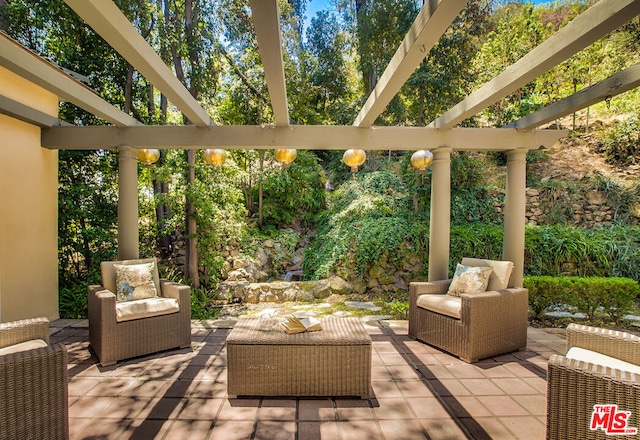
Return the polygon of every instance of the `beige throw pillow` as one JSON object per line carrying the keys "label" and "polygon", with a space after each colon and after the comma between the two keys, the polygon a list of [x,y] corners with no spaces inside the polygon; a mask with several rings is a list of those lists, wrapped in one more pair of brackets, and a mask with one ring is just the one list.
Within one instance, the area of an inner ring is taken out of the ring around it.
{"label": "beige throw pillow", "polygon": [[153,278],[155,269],[155,262],[131,265],[119,264],[114,265],[116,276],[116,291],[117,300],[121,302],[156,297],[157,293]]}
{"label": "beige throw pillow", "polygon": [[486,290],[492,270],[492,267],[473,267],[457,264],[456,270],[448,291],[447,294],[455,296],[459,296],[464,293],[466,294],[470,294],[487,291]]}

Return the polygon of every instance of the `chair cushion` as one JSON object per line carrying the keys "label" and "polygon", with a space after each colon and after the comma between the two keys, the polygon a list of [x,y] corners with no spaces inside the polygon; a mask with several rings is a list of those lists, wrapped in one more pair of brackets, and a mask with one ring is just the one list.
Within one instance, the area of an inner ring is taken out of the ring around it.
{"label": "chair cushion", "polygon": [[565,357],[586,362],[630,372],[640,375],[640,366],[623,361],[619,359],[602,354],[601,353],[589,350],[579,347],[570,347]]}
{"label": "chair cushion", "polygon": [[447,293],[453,296],[459,296],[464,293],[469,294],[486,291],[492,269],[491,267],[475,267],[458,264],[453,278]]}
{"label": "chair cushion", "polygon": [[[102,286],[115,294],[117,293],[116,280],[116,273],[115,266],[116,264],[123,265],[129,264],[134,265],[148,263],[156,263],[156,258],[149,258],[147,259],[124,260],[118,261],[107,261],[101,262],[101,270]],[[160,281],[158,273],[157,264],[155,264],[153,275],[153,281],[156,291],[159,295],[161,291],[160,286]]]}
{"label": "chair cushion", "polygon": [[25,351],[37,348],[46,347],[47,343],[41,339],[35,339],[16,344],[10,345],[6,347],[0,348],[0,356],[18,352]]}
{"label": "chair cushion", "polygon": [[466,266],[483,267],[491,267],[493,270],[490,276],[488,285],[486,290],[491,291],[503,290],[509,287],[509,283],[514,264],[510,261],[501,261],[481,259],[471,258],[465,258],[462,259],[461,264]]}
{"label": "chair cushion", "polygon": [[430,311],[453,317],[457,319],[461,319],[461,298],[457,296],[438,294],[424,294],[419,296],[416,302],[417,306]]}
{"label": "chair cushion", "polygon": [[143,318],[145,318],[179,312],[180,309],[178,300],[174,298],[168,298],[157,297],[145,299],[116,303],[116,321],[120,322]]}

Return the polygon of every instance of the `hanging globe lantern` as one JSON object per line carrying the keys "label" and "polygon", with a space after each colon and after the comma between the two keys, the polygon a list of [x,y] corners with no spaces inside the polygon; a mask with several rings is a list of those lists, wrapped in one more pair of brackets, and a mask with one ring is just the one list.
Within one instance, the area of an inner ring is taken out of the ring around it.
{"label": "hanging globe lantern", "polygon": [[160,157],[160,150],[156,149],[139,149],[137,152],[137,157],[139,161],[143,163],[147,166],[149,166],[157,161]]}
{"label": "hanging globe lantern", "polygon": [[432,164],[433,160],[433,155],[430,151],[426,150],[421,150],[414,152],[411,158],[411,163],[414,168],[418,169],[420,174],[424,173],[427,168]]}
{"label": "hanging globe lantern", "polygon": [[275,157],[277,161],[281,163],[284,167],[288,167],[289,164],[294,161],[297,156],[297,152],[296,149],[275,149]]}
{"label": "hanging globe lantern", "polygon": [[226,150],[222,149],[206,149],[204,153],[204,160],[215,168],[220,167],[225,162],[226,158]]}
{"label": "hanging globe lantern", "polygon": [[345,151],[343,155],[343,161],[346,165],[351,167],[351,172],[357,172],[359,166],[365,162],[366,158],[366,154],[363,150],[357,149],[350,149]]}

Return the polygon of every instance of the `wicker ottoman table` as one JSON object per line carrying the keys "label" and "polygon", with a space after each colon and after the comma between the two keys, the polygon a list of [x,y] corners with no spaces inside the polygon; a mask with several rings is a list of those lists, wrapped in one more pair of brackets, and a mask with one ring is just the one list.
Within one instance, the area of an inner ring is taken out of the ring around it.
{"label": "wicker ottoman table", "polygon": [[289,335],[276,326],[268,330],[261,330],[260,319],[240,318],[227,337],[228,371],[228,397],[249,396],[357,396],[368,400],[371,390],[371,340],[360,320],[353,318],[322,318],[322,330]]}

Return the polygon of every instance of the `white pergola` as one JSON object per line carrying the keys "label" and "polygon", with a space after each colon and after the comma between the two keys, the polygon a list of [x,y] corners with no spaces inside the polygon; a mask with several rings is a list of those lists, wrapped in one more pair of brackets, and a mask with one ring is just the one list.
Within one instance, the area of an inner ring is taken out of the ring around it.
{"label": "white pergola", "polygon": [[351,126],[302,126],[290,124],[277,0],[251,0],[252,17],[274,116],[274,124],[270,126],[216,126],[208,114],[111,0],[64,0],[70,7],[177,107],[192,124],[181,126],[147,126],[100,98],[89,88],[2,34],[0,38],[0,65],[113,125],[107,126],[75,126],[0,95],[0,112],[41,127],[43,147],[53,149],[118,149],[120,158],[119,185],[119,258],[138,258],[137,164],[135,151],[140,148],[244,148],[261,149],[284,148],[315,149],[415,150],[428,149],[434,153],[429,254],[429,280],[447,279],[450,237],[450,155],[452,151],[477,150],[505,151],[508,157],[505,209],[503,258],[514,262],[513,286],[522,284],[524,256],[526,168],[525,155],[529,150],[549,147],[567,134],[567,130],[540,130],[541,125],[638,86],[640,79],[640,65],[633,66],[575,94],[501,128],[460,128],[458,124],[490,106],[640,14],[640,0],[601,0],[515,63],[433,121],[425,127],[377,127],[372,124],[423,60],[464,7],[468,0],[432,0],[425,3],[406,36]]}

